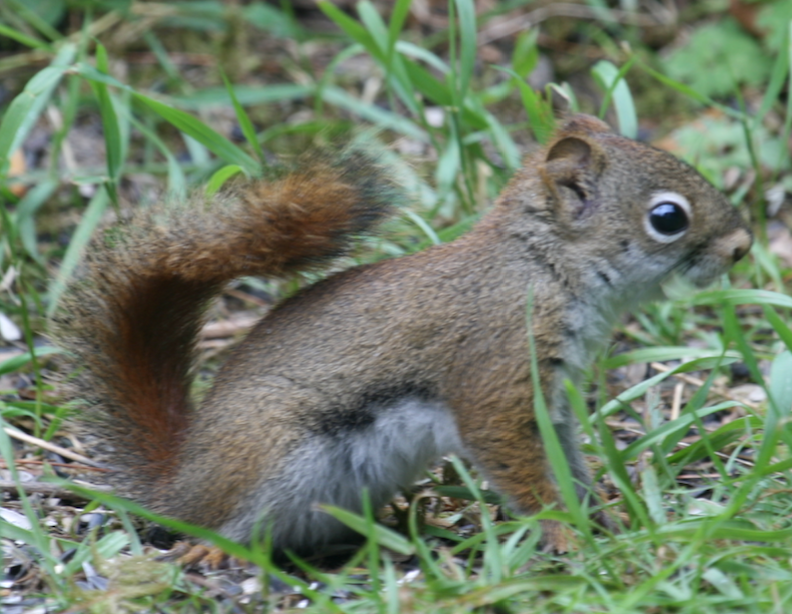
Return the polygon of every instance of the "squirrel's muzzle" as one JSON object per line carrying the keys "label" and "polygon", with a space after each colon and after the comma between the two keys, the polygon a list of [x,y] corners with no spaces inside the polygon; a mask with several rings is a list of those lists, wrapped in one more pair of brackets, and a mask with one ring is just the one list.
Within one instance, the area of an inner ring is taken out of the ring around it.
{"label": "squirrel's muzzle", "polygon": [[716,240],[714,247],[714,251],[725,261],[731,263],[735,263],[745,256],[750,250],[753,240],[751,233],[746,228],[737,228],[736,230]]}

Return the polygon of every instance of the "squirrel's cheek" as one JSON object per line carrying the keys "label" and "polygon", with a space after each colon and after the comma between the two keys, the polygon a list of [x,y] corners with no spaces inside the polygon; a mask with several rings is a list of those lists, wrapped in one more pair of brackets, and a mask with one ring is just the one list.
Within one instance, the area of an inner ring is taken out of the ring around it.
{"label": "squirrel's cheek", "polygon": [[706,253],[695,258],[691,263],[689,267],[684,274],[685,278],[698,288],[704,288],[715,282],[723,273],[727,272],[732,263],[722,261],[724,260],[711,253]]}

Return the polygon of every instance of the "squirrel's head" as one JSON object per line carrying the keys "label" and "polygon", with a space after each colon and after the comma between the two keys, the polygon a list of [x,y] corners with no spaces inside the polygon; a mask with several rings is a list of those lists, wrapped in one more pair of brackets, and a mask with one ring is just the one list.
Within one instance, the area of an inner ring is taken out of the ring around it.
{"label": "squirrel's head", "polygon": [[673,273],[678,273],[698,286],[708,285],[748,252],[752,243],[751,231],[734,206],[695,170],[668,153],[614,134],[603,122],[592,117],[576,115],[568,120],[541,154],[540,173],[547,196],[544,217],[552,219],[552,227],[567,244],[583,258],[590,257],[605,258],[629,278],[661,281]]}

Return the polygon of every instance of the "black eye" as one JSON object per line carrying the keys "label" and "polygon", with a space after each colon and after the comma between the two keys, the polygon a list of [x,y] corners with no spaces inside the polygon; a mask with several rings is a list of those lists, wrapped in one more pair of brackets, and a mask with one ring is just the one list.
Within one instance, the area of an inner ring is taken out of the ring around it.
{"label": "black eye", "polygon": [[661,202],[649,211],[649,221],[652,227],[658,232],[667,236],[678,234],[688,228],[689,224],[688,216],[686,212],[680,205],[670,202]]}

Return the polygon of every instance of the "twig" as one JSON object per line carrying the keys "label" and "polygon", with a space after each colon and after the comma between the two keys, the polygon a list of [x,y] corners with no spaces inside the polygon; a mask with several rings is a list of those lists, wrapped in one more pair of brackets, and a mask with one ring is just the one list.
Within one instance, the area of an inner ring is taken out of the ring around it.
{"label": "twig", "polygon": [[237,298],[244,301],[250,302],[261,307],[270,308],[272,307],[272,301],[268,301],[252,294],[243,291],[236,288],[227,288],[224,292],[224,294]]}
{"label": "twig", "polygon": [[[50,461],[45,461],[30,459],[17,459],[14,461],[16,465],[30,465],[41,466],[45,465],[53,467],[60,467],[70,469],[78,470],[81,472],[85,471],[104,472],[112,472],[112,469],[100,467],[77,467],[70,463],[62,463]],[[0,466],[8,467],[8,464],[4,461],[0,460]]]}
{"label": "twig", "polygon": [[[664,22],[656,17],[614,9],[596,10],[587,6],[575,4],[556,2],[534,10],[518,18],[510,18],[501,20],[483,29],[479,34],[477,44],[481,46],[530,28],[552,17],[568,17],[582,19],[593,19],[627,24],[642,27],[654,27],[668,25],[673,21]],[[673,15],[668,17],[673,19]]]}
{"label": "twig", "polygon": [[[191,53],[169,52],[168,57],[174,64],[182,66],[215,66],[217,63],[217,58],[211,54],[201,53]],[[131,63],[140,64],[158,64],[160,60],[153,52],[136,52],[127,54],[124,58]]]}
{"label": "twig", "polygon": [[[760,404],[737,398],[728,392],[716,389],[712,391],[717,395],[725,399],[737,402],[753,409],[760,409]],[[686,383],[699,387],[704,386],[705,382],[702,380],[686,374],[680,373],[676,373],[672,376]],[[656,370],[662,372],[670,371],[672,368],[657,362],[652,362],[651,367]]]}
{"label": "twig", "polygon": [[201,338],[204,340],[232,337],[242,332],[247,332],[260,320],[260,316],[254,315],[243,315],[230,319],[208,323],[203,328],[201,332]]}
{"label": "twig", "polygon": [[[642,437],[648,434],[642,430],[626,424],[622,422],[610,421],[606,421],[606,425],[610,428],[613,428],[637,435]],[[750,467],[754,466],[753,462],[738,457],[734,457],[736,461]],[[678,441],[675,448],[687,448],[694,444],[684,441]],[[719,451],[715,451],[715,454],[724,459],[727,460],[731,459],[731,455]],[[708,434],[713,432],[705,428]],[[698,439],[702,439],[700,435]]]}
{"label": "twig", "polygon": [[5,432],[10,436],[18,440],[35,445],[43,449],[45,449],[80,463],[97,468],[103,468],[101,464],[94,461],[88,458],[57,445],[35,437],[9,427],[4,427]]}
{"label": "twig", "polygon": [[[16,493],[18,488],[22,488],[23,491],[28,494],[40,494],[62,498],[75,498],[86,501],[92,500],[79,492],[69,490],[58,484],[53,484],[38,482],[22,482],[18,483],[10,480],[0,480],[0,491]],[[110,490],[103,487],[91,486],[97,490]]]}
{"label": "twig", "polygon": [[681,405],[682,395],[684,390],[685,382],[679,381],[675,387],[673,396],[670,419],[673,420],[679,417],[681,409]]}

